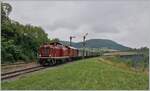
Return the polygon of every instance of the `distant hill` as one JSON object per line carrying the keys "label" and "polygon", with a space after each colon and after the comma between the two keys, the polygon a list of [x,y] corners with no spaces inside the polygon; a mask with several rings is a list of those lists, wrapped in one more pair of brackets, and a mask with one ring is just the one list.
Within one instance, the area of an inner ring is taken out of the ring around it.
{"label": "distant hill", "polygon": [[[86,47],[89,48],[105,48],[117,50],[123,50],[121,51],[127,50],[130,48],[125,46],[124,46],[115,42],[111,40],[105,39],[89,39],[91,40],[87,40],[86,43]],[[72,45],[74,47],[78,48],[82,48],[82,46],[83,42],[76,42],[78,43],[73,42]],[[62,41],[60,42],[66,45],[69,45],[69,42],[67,41]]]}

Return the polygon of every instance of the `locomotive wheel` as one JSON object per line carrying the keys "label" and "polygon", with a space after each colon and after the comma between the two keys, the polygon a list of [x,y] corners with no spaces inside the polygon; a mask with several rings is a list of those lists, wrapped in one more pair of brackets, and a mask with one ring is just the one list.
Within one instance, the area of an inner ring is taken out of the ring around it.
{"label": "locomotive wheel", "polygon": [[53,65],[57,64],[56,63],[56,60],[52,60]]}
{"label": "locomotive wheel", "polygon": [[47,60],[45,60],[40,63],[44,66],[48,66],[49,64]]}
{"label": "locomotive wheel", "polygon": [[57,64],[61,64],[63,62],[61,60],[57,60],[56,63]]}
{"label": "locomotive wheel", "polygon": [[52,59],[49,61],[49,65],[52,66],[56,64],[56,60]]}
{"label": "locomotive wheel", "polygon": [[69,63],[70,62],[72,61],[72,58],[69,58],[67,59]]}
{"label": "locomotive wheel", "polygon": [[66,63],[68,61],[65,59],[60,60],[63,62],[61,63]]}
{"label": "locomotive wheel", "polygon": [[52,60],[50,60],[49,63],[50,66],[54,65],[53,64]]}

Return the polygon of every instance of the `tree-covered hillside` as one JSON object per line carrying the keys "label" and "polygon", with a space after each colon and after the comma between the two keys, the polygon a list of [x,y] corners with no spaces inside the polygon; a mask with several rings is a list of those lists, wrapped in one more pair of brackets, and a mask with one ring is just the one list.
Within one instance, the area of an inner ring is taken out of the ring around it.
{"label": "tree-covered hillside", "polygon": [[[129,50],[130,48],[117,43],[111,40],[105,39],[89,39],[91,40],[87,40],[86,43],[86,47],[89,48],[105,48],[117,50],[121,50],[126,51],[124,50]],[[79,48],[82,48],[83,44],[83,42],[79,42],[77,43],[72,43],[72,46]],[[64,44],[69,44],[69,42],[65,41],[60,41]]]}
{"label": "tree-covered hillside", "polygon": [[36,59],[37,55],[37,51],[39,46],[43,43],[45,42],[49,42],[47,35],[41,27],[29,25],[30,24],[26,25],[20,24],[19,22],[12,20],[7,16],[11,13],[12,9],[11,5],[7,3],[1,3],[1,55],[1,62],[4,63],[12,63],[18,61],[30,61]]}

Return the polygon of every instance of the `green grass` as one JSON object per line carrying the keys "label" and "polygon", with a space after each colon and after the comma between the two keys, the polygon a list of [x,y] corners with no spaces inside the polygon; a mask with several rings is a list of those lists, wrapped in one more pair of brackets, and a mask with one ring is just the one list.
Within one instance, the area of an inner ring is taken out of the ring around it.
{"label": "green grass", "polygon": [[149,80],[148,75],[146,75],[142,73],[138,73],[125,69],[116,67],[110,64],[107,64],[99,60],[97,59],[99,58],[91,58],[83,61],[77,61],[73,63],[60,66],[52,68],[37,72],[33,73],[34,74],[29,74],[26,76],[14,81],[4,82],[3,81],[1,85],[2,89],[6,89],[8,90],[12,89],[17,90],[34,90],[39,89],[37,90],[58,89],[64,90],[69,89],[80,89],[84,90],[91,89],[100,89],[104,90],[105,89],[109,90],[116,89],[121,90],[123,89],[128,90],[126,89],[134,90],[139,89],[141,90],[150,88],[148,87]]}

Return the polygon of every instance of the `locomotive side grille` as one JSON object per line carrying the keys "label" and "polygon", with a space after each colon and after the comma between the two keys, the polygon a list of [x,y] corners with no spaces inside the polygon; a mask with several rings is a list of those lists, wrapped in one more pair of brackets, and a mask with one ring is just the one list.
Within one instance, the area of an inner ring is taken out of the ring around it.
{"label": "locomotive side grille", "polygon": [[44,47],[42,51],[43,51],[43,52],[42,56],[47,57],[49,56],[49,48],[48,47]]}

